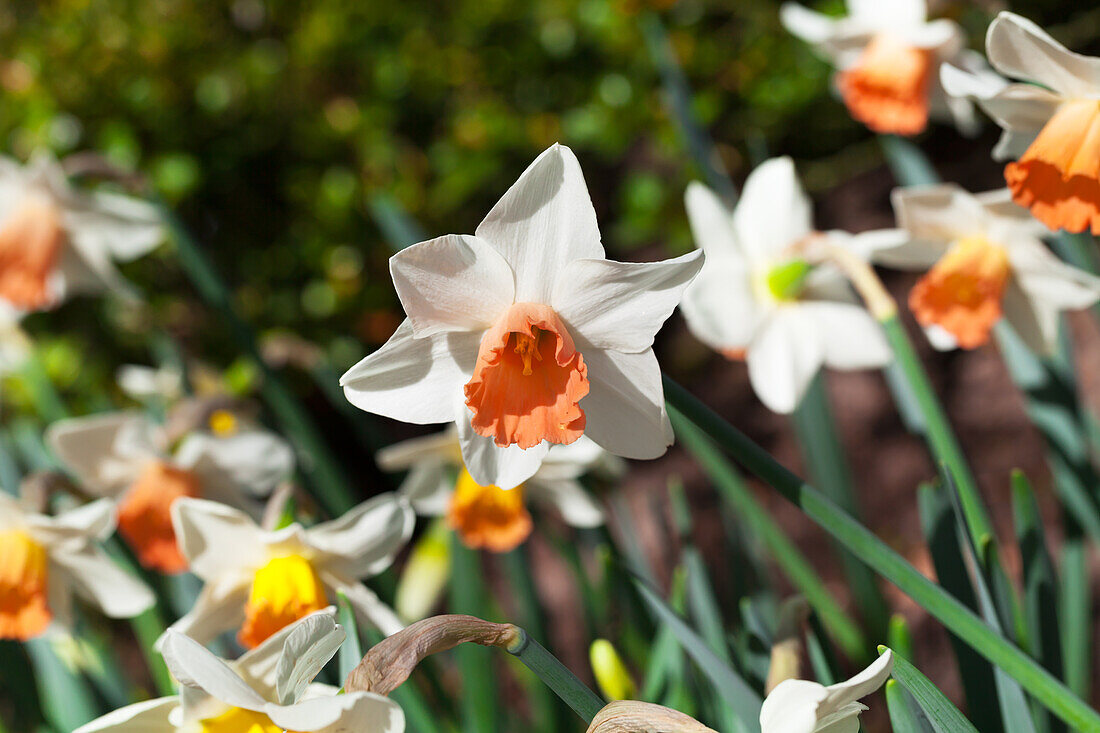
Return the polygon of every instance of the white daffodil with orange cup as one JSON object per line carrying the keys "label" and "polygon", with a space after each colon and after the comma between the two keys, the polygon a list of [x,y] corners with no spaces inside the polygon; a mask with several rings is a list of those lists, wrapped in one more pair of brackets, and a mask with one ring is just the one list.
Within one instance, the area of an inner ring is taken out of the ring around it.
{"label": "white daffodil with orange cup", "polygon": [[170,512],[171,505],[181,497],[203,497],[258,514],[262,508],[259,501],[293,473],[296,458],[290,445],[272,432],[250,428],[223,435],[202,431],[191,432],[174,446],[168,446],[161,427],[138,412],[120,412],[62,420],[50,426],[46,433],[47,444],[88,493],[118,500],[119,531],[144,566],[166,573],[185,572],[188,563],[178,549]]}
{"label": "white daffodil with orange cup", "polygon": [[336,601],[336,592],[344,592],[361,622],[389,635],[403,628],[395,613],[359,580],[376,575],[389,567],[412,533],[416,517],[406,499],[392,493],[377,496],[353,508],[339,518],[306,528],[296,523],[270,532],[261,528],[246,514],[229,506],[201,499],[180,498],[171,506],[173,525],[180,549],[192,572],[206,582],[193,609],[170,628],[205,643],[225,631],[238,629],[237,639],[249,649],[289,624]]}
{"label": "white daffodil with orange cup", "polygon": [[1023,83],[1016,83],[976,78],[965,70],[946,66],[940,71],[946,91],[961,98],[974,98],[1003,130],[1003,134],[993,153],[996,160],[1010,160],[1003,174],[1015,201],[1026,208],[1050,229],[1100,234],[1100,59],[1071,52],[1031,21],[1009,12],[1001,12],[987,30],[986,44],[989,61],[996,70]]}
{"label": "white daffodil with orange cup", "polygon": [[99,546],[113,533],[115,526],[114,504],[105,498],[50,517],[30,510],[18,500],[0,490],[0,639],[28,640],[46,632],[51,625],[66,630],[72,627],[74,594],[85,600],[111,618],[132,618],[154,605],[155,597],[147,586],[121,569]]}
{"label": "white daffodil with orange cup", "polygon": [[85,192],[72,187],[57,160],[48,154],[38,154],[25,166],[7,158],[0,158],[0,301],[19,311],[34,311],[52,308],[71,295],[109,290],[128,292],[129,287],[115,268],[114,262],[127,262],[146,254],[164,239],[164,226],[155,207],[138,199],[101,191]]}
{"label": "white daffodil with orange cup", "polygon": [[221,660],[194,640],[176,632],[169,632],[160,647],[166,662],[181,687],[179,695],[140,702],[121,708],[78,728],[74,733],[281,733],[292,730],[301,733],[402,733],[405,724],[403,710],[389,698],[369,692],[340,693],[335,687],[312,682],[346,638],[346,631],[334,622],[335,610],[329,607],[292,623],[234,661]]}
{"label": "white daffodil with orange cup", "polygon": [[760,713],[761,733],[854,733],[860,729],[859,715],[869,708],[857,701],[878,690],[889,679],[893,666],[892,652],[887,650],[868,667],[850,679],[828,687],[812,681],[789,679],[778,684],[765,699]]}
{"label": "white daffodil with orange cup", "polygon": [[895,268],[926,270],[909,295],[909,307],[938,349],[974,348],[988,342],[993,326],[1003,317],[1031,349],[1042,355],[1055,349],[1061,311],[1086,308],[1100,300],[1100,278],[1061,262],[1040,239],[1046,228],[1013,202],[1007,188],[973,195],[953,183],[894,190],[892,198],[899,225],[910,235],[908,241],[899,246],[875,250],[873,260]]}
{"label": "white daffodil with orange cup", "polygon": [[820,232],[813,229],[811,204],[798,181],[792,160],[778,157],[762,164],[749,175],[736,208],[731,212],[713,191],[699,183],[692,183],[685,192],[686,207],[696,245],[706,252],[706,263],[683,297],[681,307],[691,332],[704,343],[731,359],[746,360],[753,389],[769,410],[788,414],[797,407],[810,383],[822,366],[840,369],[879,368],[891,362],[892,356],[880,326],[857,299],[841,270],[825,260],[828,247],[841,247],[863,256],[872,250],[905,242],[905,234],[893,229],[853,235],[838,231]]}
{"label": "white daffodil with orange cup", "polygon": [[533,476],[553,444],[570,444],[585,435],[614,455],[647,460],[662,455],[674,439],[664,404],[660,369],[651,347],[655,335],[702,264],[701,252],[655,263],[621,263],[606,259],[592,204],[577,159],[567,147],[555,145],[539,155],[471,235],[448,235],[411,246],[390,258],[391,273],[407,317],[387,343],[343,375],[341,382],[348,400],[361,409],[403,421],[422,424],[455,422],[464,464],[477,484],[511,489]]}
{"label": "white daffodil with orange cup", "polygon": [[981,55],[966,49],[964,32],[956,22],[946,19],[927,20],[926,0],[847,0],[849,16],[837,18],[818,13],[793,2],[783,3],[780,12],[781,21],[788,31],[810,44],[838,70],[835,83],[852,117],[876,132],[913,135],[925,129],[930,115],[951,121],[964,133],[976,132],[977,121],[971,101],[946,95],[939,79],[939,67],[947,62],[981,76],[991,73]]}
{"label": "white daffodil with orange cup", "polygon": [[586,528],[601,526],[604,522],[604,511],[580,482],[581,476],[590,471],[616,475],[622,472],[621,462],[584,436],[571,444],[552,446],[536,473],[521,485],[509,490],[478,484],[463,467],[457,429],[452,427],[437,434],[403,441],[380,450],[375,457],[379,467],[387,471],[410,471],[399,490],[406,496],[417,513],[426,516],[445,516],[447,524],[471,548],[483,548],[496,552],[508,552],[526,540],[534,527],[526,505],[527,500],[551,507],[571,526]]}

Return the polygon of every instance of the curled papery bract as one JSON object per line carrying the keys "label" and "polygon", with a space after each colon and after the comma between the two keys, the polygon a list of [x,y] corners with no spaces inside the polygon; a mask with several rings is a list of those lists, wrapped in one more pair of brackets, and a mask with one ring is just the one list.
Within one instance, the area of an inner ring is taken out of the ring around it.
{"label": "curled papery bract", "polygon": [[0,299],[6,300],[20,310],[39,310],[52,305],[53,298],[49,289],[49,279],[58,261],[65,238],[60,211],[48,196],[31,194],[27,196],[0,225]]}
{"label": "curled papery bract", "polygon": [[507,490],[494,486],[483,486],[477,483],[466,470],[461,470],[447,513],[447,525],[457,532],[463,543],[472,548],[484,548],[494,552],[507,552],[519,546],[531,533],[534,524],[524,502],[524,491],[522,485]]}
{"label": "curled papery bract", "polygon": [[432,617],[415,623],[388,637],[370,649],[357,667],[350,672],[345,681],[344,688],[346,692],[370,692],[386,695],[404,682],[422,659],[432,654],[448,650],[462,643],[473,643],[507,649],[520,639],[520,630],[513,625],[493,623],[472,616],[452,614]]}
{"label": "curled papery bract", "polygon": [[929,111],[929,87],[933,65],[931,50],[916,47],[891,34],[883,33],[875,36],[864,50],[856,64],[838,74],[837,83],[843,98],[852,116],[876,132],[909,135],[917,134],[926,127]]}
{"label": "curled papery bract", "polygon": [[586,733],[716,733],[714,730],[685,714],[660,705],[632,700],[614,701],[604,707],[593,719]]}
{"label": "curled papery bract", "polygon": [[478,434],[493,438],[497,446],[516,445],[527,450],[545,441],[562,444],[572,443],[584,433],[585,415],[578,403],[589,391],[587,367],[563,322],[550,306],[533,303],[517,303],[508,308],[482,338],[473,375],[465,387],[466,404],[472,410],[471,425]]}
{"label": "curled papery bract", "polygon": [[0,531],[0,639],[12,639],[24,641],[43,633],[51,621],[52,615],[47,604],[48,558],[45,549],[27,534],[19,530]]}
{"label": "curled papery bract", "polygon": [[1093,235],[1100,234],[1100,99],[1073,100],[1061,105],[1020,159],[1005,167],[1005,179],[1016,203],[1029,208],[1034,216],[1053,230],[1064,229],[1071,232],[1091,231]]}
{"label": "curled papery bract", "polygon": [[179,573],[187,569],[187,562],[178,547],[171,517],[171,505],[180,497],[198,497],[200,493],[198,480],[192,472],[172,466],[163,461],[151,461],[145,468],[118,504],[118,530],[135,551],[140,562],[146,567],[165,573]]}

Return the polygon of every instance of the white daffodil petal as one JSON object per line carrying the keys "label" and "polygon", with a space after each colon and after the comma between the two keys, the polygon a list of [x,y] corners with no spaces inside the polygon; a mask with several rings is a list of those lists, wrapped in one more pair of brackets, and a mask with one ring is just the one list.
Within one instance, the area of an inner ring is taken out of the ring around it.
{"label": "white daffodil petal", "polygon": [[169,719],[173,712],[179,708],[180,702],[177,697],[163,697],[129,705],[102,716],[74,730],[73,733],[177,733],[177,726]]}
{"label": "white daffodil petal", "polygon": [[263,710],[275,724],[288,730],[341,733],[353,731],[367,733],[402,730],[404,717],[398,705],[378,695],[361,692],[338,696],[309,698],[293,705],[283,706],[270,704]]}
{"label": "white daffodil petal", "polygon": [[859,715],[869,708],[860,703],[851,703],[819,721],[814,733],[859,733],[860,729]]}
{"label": "white daffodil petal", "polygon": [[817,683],[803,680],[789,679],[778,684],[767,697],[762,705],[760,715],[761,733],[814,733],[818,721],[817,706],[828,696],[828,689]]}
{"label": "white daffodil petal", "polygon": [[992,65],[1003,74],[1019,79],[1038,82],[1063,95],[1074,97],[1092,95],[1100,85],[1100,59],[1084,56],[1069,51],[1033,22],[1013,13],[1002,11],[989,27],[986,38],[987,54]]}
{"label": "white daffodil petal", "polygon": [[247,577],[236,576],[219,581],[215,580],[207,583],[200,592],[192,609],[172,625],[171,628],[203,643],[209,642],[225,631],[239,627],[245,619],[245,606],[249,598],[251,582]]}
{"label": "white daffodil petal", "polygon": [[590,392],[579,402],[586,415],[585,434],[604,449],[618,456],[636,459],[652,459],[664,454],[674,438],[664,406],[664,396],[659,365],[651,348],[639,353],[593,350],[584,352],[587,365]]}
{"label": "white daffodil petal", "polygon": [[1009,279],[1002,300],[1003,318],[1030,350],[1039,355],[1047,355],[1053,352],[1057,343],[1059,320],[1059,312],[1057,308],[1042,305],[1031,298],[1022,288],[1018,278],[1014,277]]}
{"label": "white daffodil petal", "polygon": [[453,424],[442,431],[428,435],[407,440],[379,449],[375,455],[375,460],[379,468],[388,472],[393,472],[408,469],[426,459],[435,459],[442,461],[458,459],[458,438],[457,429]]}
{"label": "white daffodil petal", "polygon": [[742,249],[753,263],[763,263],[781,255],[786,249],[811,233],[813,228],[811,203],[798,180],[793,161],[788,156],[767,160],[752,171],[745,182],[741,198],[733,214],[734,228]]}
{"label": "white daffodil petal", "polygon": [[55,517],[48,518],[35,528],[45,533],[54,533],[55,541],[71,538],[80,538],[82,545],[87,538],[105,540],[113,533],[116,526],[115,503],[109,499],[100,499],[66,511]]}
{"label": "white daffodil petal", "polygon": [[602,526],[605,522],[605,515],[601,506],[578,481],[570,479],[562,479],[551,481],[533,479],[526,484],[531,498],[549,505],[558,511],[567,524],[574,527],[589,528]]}
{"label": "white daffodil petal", "polygon": [[893,668],[893,661],[892,652],[887,650],[866,668],[855,676],[843,682],[826,687],[827,694],[818,707],[817,712],[819,718],[823,718],[860,699],[878,690],[890,676]]}
{"label": "white daffodil petal", "polygon": [[393,493],[386,493],[363,502],[337,519],[319,524],[306,530],[306,544],[325,555],[318,561],[333,572],[351,577],[372,576],[389,567],[397,554],[409,539],[415,524],[415,516],[407,500]]}
{"label": "white daffodil petal", "polygon": [[334,655],[347,636],[344,628],[336,624],[333,615],[324,613],[310,615],[293,624],[292,630],[285,638],[275,673],[277,699],[280,705],[289,705],[300,699],[311,682]]}
{"label": "white daffodil petal", "polygon": [[716,193],[702,183],[692,181],[685,190],[685,206],[695,244],[705,252],[707,264],[716,266],[718,262],[728,259],[744,264],[744,258],[734,232],[732,213],[721,200]]}
{"label": "white daffodil petal", "polygon": [[538,473],[538,477],[576,478],[603,459],[607,454],[602,448],[588,437],[582,435],[579,439],[570,444],[552,445]]}
{"label": "white daffodil petal", "polygon": [[[273,699],[276,695],[278,666],[287,640],[299,625],[315,617],[326,617],[335,625],[336,607],[330,606],[325,609],[313,613],[296,622],[284,627],[270,636],[253,649],[248,650],[231,664],[232,668],[265,699]],[[322,623],[321,628],[328,628],[330,624]]]}
{"label": "white daffodil petal", "polygon": [[821,342],[825,365],[831,368],[849,370],[879,368],[892,362],[893,355],[880,324],[860,305],[819,301],[802,303],[799,307],[803,314],[814,322],[816,336]]}
{"label": "white daffodil petal", "polygon": [[341,385],[348,400],[360,409],[402,421],[423,424],[450,422],[455,419],[453,396],[469,379],[475,364],[480,343],[480,334],[466,333],[439,334],[421,339],[413,337],[412,324],[407,318],[386,344],[348,370],[341,378]]}
{"label": "white daffodil petal", "polygon": [[514,302],[515,284],[512,269],[502,255],[488,243],[471,235],[446,235],[405,248],[391,257],[389,267],[396,290],[417,338],[453,331],[483,331],[492,325],[500,314]]}
{"label": "white daffodil petal", "polygon": [[181,685],[199,688],[221,701],[231,706],[263,712],[268,703],[222,660],[217,657],[198,642],[170,628],[165,634],[160,648],[166,664],[173,675]]}
{"label": "white daffodil petal", "polygon": [[[467,470],[476,482],[484,486],[494,485],[506,489],[511,489],[527,480],[538,470],[549,449],[549,444],[545,442],[525,450],[516,445],[504,447],[497,446],[493,438],[479,435],[473,430],[468,415],[458,417],[459,436],[463,460]],[[589,377],[591,380],[591,368],[589,364]],[[468,410],[463,403],[461,410]]]}
{"label": "white daffodil petal", "polygon": [[796,2],[784,2],[780,8],[779,17],[782,25],[787,31],[806,42],[814,45],[824,43],[831,39],[837,33],[838,19],[809,9]]}
{"label": "white daffodil petal", "polygon": [[206,495],[210,496],[212,488],[225,497],[243,493],[254,496],[266,496],[282,481],[291,477],[296,463],[294,451],[289,443],[276,434],[263,430],[251,430],[221,437],[202,433],[192,433],[183,440],[175,454],[175,461],[179,466],[192,471],[197,475]]}
{"label": "white daffodil petal", "polygon": [[595,214],[579,163],[570,148],[555,144],[540,155],[502,197],[476,229],[476,236],[491,243],[508,263],[515,274],[515,303],[549,303],[556,277],[565,265],[576,259],[603,258],[604,253]]}
{"label": "white daffodil petal", "polygon": [[212,501],[183,497],[174,502],[171,509],[174,528],[180,550],[187,559],[191,571],[208,582],[246,574],[253,568],[262,566],[266,562],[265,534],[249,516],[238,510]]}
{"label": "white daffodil petal", "polygon": [[46,432],[45,439],[52,452],[77,475],[83,485],[98,495],[114,495],[124,489],[136,478],[144,462],[156,456],[149,429],[143,416],[135,412],[115,412],[102,415],[66,419],[53,423]]}
{"label": "white daffodil petal", "polygon": [[927,16],[927,6],[925,0],[847,0],[849,15],[853,18],[873,27],[888,28],[904,28],[923,25]]}
{"label": "white daffodil petal", "polygon": [[959,238],[960,233],[984,231],[987,220],[986,211],[972,195],[956,184],[950,183],[894,189],[891,198],[899,225],[912,235],[914,239],[930,242],[950,242]]}
{"label": "white daffodil petal", "polygon": [[1077,310],[1089,307],[1100,299],[1100,278],[1062,262],[1039,239],[1017,238],[1008,250],[1013,272],[1029,299],[1041,302],[1055,309]]}
{"label": "white daffodil petal", "polygon": [[110,258],[122,262],[129,262],[148,253],[165,239],[165,227],[159,212],[153,205],[141,200],[109,192],[98,191],[80,195],[78,206],[69,206],[66,217],[77,246],[85,250],[92,249],[108,254]]}
{"label": "white daffodil petal", "polygon": [[683,292],[703,265],[703,252],[698,250],[674,259],[649,263],[623,263],[606,260],[577,260],[567,265],[558,276],[551,302],[554,309],[566,322],[574,338],[579,336],[596,347],[635,354],[651,347],[655,335],[679,303]]}
{"label": "white daffodil petal", "polygon": [[756,299],[753,288],[751,272],[739,263],[717,262],[708,259],[699,274],[685,291],[680,306],[692,334],[712,349],[723,351],[743,349],[748,345],[771,306]]}
{"label": "white daffodil petal", "polygon": [[386,604],[370,589],[362,583],[350,580],[322,570],[320,577],[323,583],[332,590],[334,594],[338,591],[344,593],[353,609],[360,624],[378,629],[384,636],[389,636],[403,629],[404,625],[397,616],[393,609]]}
{"label": "white daffodil petal", "polygon": [[822,365],[824,357],[823,346],[814,329],[814,322],[801,316],[798,306],[789,306],[776,311],[761,328],[749,347],[746,359],[751,383],[757,395],[768,408],[780,414],[790,414],[796,408],[813,378]]}
{"label": "white daffodil petal", "polygon": [[937,324],[931,324],[922,328],[930,343],[935,350],[943,352],[952,351],[958,348],[958,343],[955,336]]}
{"label": "white daffodil petal", "polygon": [[102,550],[90,544],[80,551],[55,548],[50,553],[51,565],[62,568],[73,590],[99,607],[105,615],[114,618],[131,618],[140,614],[155,604],[155,598],[148,586],[122,569]]}
{"label": "white daffodil petal", "polygon": [[945,92],[952,97],[983,99],[989,98],[1001,91],[1008,85],[1007,80],[993,73],[976,73],[945,62],[940,67],[940,82]]}
{"label": "white daffodil petal", "polygon": [[416,514],[423,516],[439,516],[446,513],[454,487],[454,479],[448,476],[444,464],[437,462],[428,462],[411,468],[398,490],[399,494],[408,500]]}

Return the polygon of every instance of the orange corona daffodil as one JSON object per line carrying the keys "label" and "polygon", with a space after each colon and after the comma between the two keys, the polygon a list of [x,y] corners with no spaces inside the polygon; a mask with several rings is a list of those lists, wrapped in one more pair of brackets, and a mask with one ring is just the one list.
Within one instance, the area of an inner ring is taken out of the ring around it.
{"label": "orange corona daffodil", "polygon": [[384,346],[349,370],[340,381],[349,400],[363,410],[419,424],[456,422],[464,464],[478,485],[511,489],[533,476],[551,445],[573,443],[584,434],[613,454],[644,460],[662,455],[673,438],[665,409],[659,368],[651,347],[655,334],[675,307],[684,288],[700,269],[701,252],[656,263],[622,263],[606,260],[592,204],[578,163],[570,149],[556,144],[539,156],[478,226],[475,235],[448,235],[408,247],[390,258],[391,275],[408,317]]}
{"label": "orange corona daffodil", "polygon": [[955,21],[944,19],[927,21],[926,0],[848,0],[849,15],[840,19],[826,16],[789,1],[781,7],[780,17],[788,31],[809,43],[837,68],[836,85],[852,117],[875,132],[914,136],[925,128],[930,116],[939,116],[949,120],[968,134],[977,130],[973,106],[968,101],[946,97],[939,79],[939,67],[946,62],[985,74],[987,67],[981,56],[966,50],[963,31]]}
{"label": "orange corona daffodil", "polygon": [[974,348],[988,342],[992,327],[1003,317],[1036,353],[1049,353],[1056,344],[1059,314],[1064,310],[1085,308],[1100,300],[1100,279],[1061,262],[1040,240],[1045,228],[1014,202],[1006,189],[973,195],[953,183],[894,190],[893,201],[899,224],[911,239],[902,245],[876,251],[872,257],[884,264],[901,268],[927,270],[910,293],[909,306],[937,348]]}
{"label": "orange corona daffodil", "polygon": [[0,490],[0,639],[27,640],[41,635],[55,622],[63,629],[71,627],[72,595],[80,595],[112,618],[131,618],[151,607],[155,600],[150,590],[142,583],[119,568],[99,546],[99,542],[110,536],[116,527],[112,501],[102,499],[53,517],[29,511],[15,499]]}
{"label": "orange corona daffodil", "polygon": [[108,289],[124,290],[128,287],[111,262],[132,260],[147,253],[164,239],[164,227],[154,206],[136,199],[106,192],[82,192],[71,186],[59,163],[48,154],[39,154],[25,167],[10,159],[0,159],[0,301],[19,311],[34,311],[52,308],[69,295],[102,291]]}
{"label": "orange corona daffodil", "polygon": [[187,569],[187,562],[178,549],[170,514],[171,505],[181,497],[205,497],[258,514],[261,509],[259,499],[269,493],[279,481],[290,476],[294,467],[294,452],[285,441],[271,433],[253,428],[222,437],[211,432],[193,432],[175,446],[167,446],[163,431],[138,412],[123,412],[63,420],[51,426],[46,435],[47,442],[59,459],[68,466],[89,493],[117,499],[119,531],[144,566],[165,573],[178,573]]}
{"label": "orange corona daffodil", "polygon": [[237,628],[240,642],[251,649],[289,624],[334,602],[338,590],[346,594],[361,621],[389,635],[403,627],[393,612],[359,580],[383,572],[410,537],[416,519],[406,500],[394,494],[383,494],[361,504],[337,519],[306,528],[296,523],[274,531],[263,530],[247,515],[226,505],[200,499],[184,498],[175,501],[171,509],[176,538],[191,570],[206,583],[192,611],[171,628],[205,642],[226,631]]}
{"label": "orange corona daffodil", "polygon": [[1004,130],[994,153],[995,160],[1009,160],[1003,175],[1015,201],[1026,208],[1050,229],[1100,234],[1100,58],[1072,53],[1032,22],[1013,13],[1001,12],[990,26],[985,40],[990,63],[1001,73],[1026,83],[1010,83],[978,79],[962,70],[945,67],[941,73],[948,92],[960,98],[975,99]]}
{"label": "orange corona daffodil", "polygon": [[114,711],[77,729],[74,733],[284,733],[338,733],[350,730],[359,733],[403,733],[405,716],[398,705],[384,696],[363,692],[340,694],[336,688],[312,681],[333,656],[347,634],[334,620],[335,613],[331,606],[291,624],[236,660],[221,660],[195,641],[176,632],[168,632],[160,646],[168,667],[183,689],[180,695],[141,702]]}

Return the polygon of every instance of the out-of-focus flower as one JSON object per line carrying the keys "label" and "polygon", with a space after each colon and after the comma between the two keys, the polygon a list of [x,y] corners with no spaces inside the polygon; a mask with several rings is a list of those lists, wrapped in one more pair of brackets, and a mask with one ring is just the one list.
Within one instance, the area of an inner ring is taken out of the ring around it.
{"label": "out-of-focus flower", "polygon": [[395,609],[399,617],[406,623],[418,621],[428,616],[436,606],[448,585],[451,569],[451,556],[450,533],[442,519],[436,519],[416,541],[406,561],[399,580],[395,596]]}
{"label": "out-of-focus flower", "polygon": [[408,317],[384,346],[344,374],[341,381],[348,399],[361,409],[416,424],[456,422],[465,465],[478,484],[511,489],[534,475],[551,444],[569,444],[584,434],[613,454],[646,460],[663,454],[674,439],[665,409],[659,367],[651,347],[656,332],[674,309],[684,288],[702,266],[700,252],[656,263],[620,263],[605,259],[595,215],[578,161],[569,149],[556,144],[538,157],[484,219],[473,235],[448,235],[409,247],[390,259],[391,274]]}
{"label": "out-of-focus flower", "polygon": [[1100,234],[1100,150],[1095,131],[1100,125],[1100,59],[1070,52],[1031,21],[1009,12],[1001,12],[988,29],[986,43],[989,61],[1001,74],[1027,82],[1006,84],[977,79],[963,71],[945,67],[941,74],[947,92],[962,98],[973,98],[1004,129],[993,156],[999,160],[1016,160],[1005,165],[1005,179],[1016,203],[1031,209],[1031,213],[1051,229]]}
{"label": "out-of-focus flower", "polygon": [[66,630],[72,626],[72,606],[74,593],[87,600],[113,618],[128,618],[138,615],[154,604],[155,597],[142,582],[122,571],[97,544],[111,535],[115,526],[114,506],[110,500],[102,499],[52,517],[28,511],[15,499],[0,490],[0,638],[24,640],[40,635],[54,622]]}
{"label": "out-of-focus flower", "polygon": [[951,121],[967,134],[976,131],[976,118],[970,100],[948,97],[939,81],[939,67],[946,62],[979,74],[989,73],[980,54],[966,50],[964,32],[955,21],[944,19],[927,21],[926,0],[848,0],[849,16],[841,18],[831,18],[789,1],[781,7],[780,17],[787,30],[809,43],[838,69],[835,82],[851,115],[875,132],[915,135],[925,128],[930,114]]}
{"label": "out-of-focus flower", "polygon": [[5,301],[17,310],[30,311],[52,308],[71,295],[113,289],[127,293],[128,287],[115,268],[114,261],[130,261],[147,253],[163,240],[164,227],[154,207],[143,201],[113,193],[79,191],[71,186],[57,161],[49,154],[40,154],[24,167],[10,159],[0,158],[0,301]]}
{"label": "out-of-focus flower", "polygon": [[686,291],[681,307],[692,332],[703,342],[731,358],[746,359],[753,388],[767,407],[776,412],[791,413],[800,401],[808,385],[822,365],[840,369],[880,368],[892,359],[880,326],[858,301],[840,270],[828,263],[819,264],[827,246],[846,247],[862,255],[871,250],[904,242],[904,233],[892,229],[852,235],[842,232],[816,232],[813,228],[810,201],[801,188],[790,158],[775,158],[762,164],[750,174],[736,209],[731,213],[714,192],[698,182],[689,185],[685,201],[694,238],[707,257],[703,270]]}
{"label": "out-of-focus flower", "polygon": [[133,548],[143,565],[169,574],[187,570],[187,563],[178,548],[170,514],[171,505],[181,497],[203,497],[259,514],[259,500],[293,472],[295,460],[292,448],[278,436],[263,430],[249,430],[223,436],[194,431],[175,446],[167,446],[161,429],[138,412],[121,412],[58,421],[47,430],[46,441],[56,455],[76,475],[84,489],[95,495],[119,499],[119,532]]}
{"label": "out-of-focus flower", "polygon": [[874,661],[870,666],[849,680],[827,687],[814,682],[793,679],[782,682],[768,695],[763,704],[760,715],[761,733],[825,733],[829,731],[858,730],[858,715],[868,708],[858,700],[878,690],[890,675],[893,665],[892,653],[888,650]]}
{"label": "out-of-focus flower", "polygon": [[179,399],[183,392],[183,376],[179,370],[170,366],[164,366],[157,368],[140,365],[127,364],[120,367],[115,377],[120,389],[133,399],[141,401],[158,400],[169,403]]}
{"label": "out-of-focus flower", "polygon": [[173,525],[181,550],[193,572],[206,582],[193,610],[171,627],[204,643],[222,632],[239,627],[238,640],[250,649],[290,623],[330,604],[339,590],[345,593],[361,621],[389,634],[403,627],[392,610],[358,579],[378,574],[388,568],[411,534],[416,517],[405,499],[394,494],[383,494],[361,504],[334,520],[306,528],[296,523],[275,531],[264,531],[246,514],[225,505],[200,499],[180,498],[172,507]]}
{"label": "out-of-focus flower", "polygon": [[305,733],[338,733],[351,730],[360,733],[401,733],[404,729],[404,714],[400,707],[386,697],[368,692],[339,693],[335,687],[312,682],[345,639],[345,630],[334,622],[334,609],[327,608],[290,625],[235,661],[221,660],[192,639],[176,632],[167,633],[161,648],[171,672],[181,684],[181,695],[140,702],[120,709],[78,728],[74,733],[282,733],[285,729]]}
{"label": "out-of-focus flower", "polygon": [[590,664],[599,687],[605,698],[609,700],[626,700],[631,698],[637,693],[634,681],[614,646],[611,642],[605,639],[597,639],[591,645],[589,651]]}
{"label": "out-of-focus flower", "polygon": [[546,504],[559,512],[568,524],[577,527],[594,527],[604,524],[604,512],[578,480],[587,471],[621,472],[621,462],[584,436],[571,444],[552,446],[537,471],[521,485],[508,489],[478,484],[463,466],[458,430],[450,428],[438,434],[406,441],[380,450],[377,455],[378,465],[386,471],[410,470],[401,489],[419,515],[445,516],[449,527],[456,531],[467,546],[501,552],[512,550],[528,538],[532,529],[532,521],[524,500]]}
{"label": "out-of-focus flower", "polygon": [[1007,189],[972,195],[953,183],[895,190],[892,197],[899,224],[912,238],[900,246],[876,250],[873,259],[892,267],[927,270],[910,293],[909,306],[937,348],[974,348],[987,342],[992,326],[1004,316],[1030,348],[1039,353],[1049,353],[1056,345],[1059,315],[1062,310],[1086,308],[1100,299],[1100,279],[1060,261],[1039,239],[1046,229],[1013,201]]}

